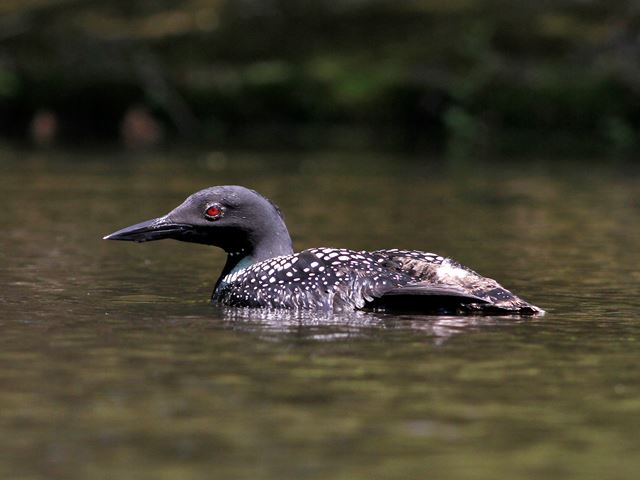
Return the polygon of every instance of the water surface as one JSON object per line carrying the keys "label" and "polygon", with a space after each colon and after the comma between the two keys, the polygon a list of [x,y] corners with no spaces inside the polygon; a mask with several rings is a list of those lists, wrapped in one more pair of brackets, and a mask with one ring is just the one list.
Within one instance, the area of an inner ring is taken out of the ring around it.
{"label": "water surface", "polygon": [[[630,165],[576,160],[528,159],[514,163],[499,161],[454,162],[435,157],[386,154],[194,152],[136,154],[3,151],[0,155],[1,224],[0,259],[0,474],[3,478],[278,479],[536,478],[631,479],[640,471],[640,329],[638,325],[640,270],[640,175]],[[193,191],[213,184],[249,185],[275,200],[283,208],[297,250],[315,245],[367,249],[392,247],[415,248],[446,254],[498,281],[549,312],[544,318],[395,316],[378,314],[320,315],[226,309],[207,305],[211,289],[225,257],[215,248],[169,241],[138,244],[103,242],[100,237],[118,228],[167,212]]]}

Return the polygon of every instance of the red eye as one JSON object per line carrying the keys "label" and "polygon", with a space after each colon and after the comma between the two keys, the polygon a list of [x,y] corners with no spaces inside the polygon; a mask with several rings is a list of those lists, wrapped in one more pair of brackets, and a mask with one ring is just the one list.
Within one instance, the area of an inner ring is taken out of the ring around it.
{"label": "red eye", "polygon": [[222,214],[222,210],[220,207],[216,206],[211,206],[207,208],[204,215],[210,218],[213,219],[220,217]]}

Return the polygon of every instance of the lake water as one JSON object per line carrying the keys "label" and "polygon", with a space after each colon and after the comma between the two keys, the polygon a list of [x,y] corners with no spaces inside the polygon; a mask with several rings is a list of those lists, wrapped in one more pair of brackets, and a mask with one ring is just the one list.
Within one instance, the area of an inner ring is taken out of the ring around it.
{"label": "lake water", "polygon": [[[2,194],[0,253],[0,477],[27,479],[488,479],[633,479],[640,470],[640,169],[626,162],[533,158],[516,161],[456,161],[425,155],[326,152],[318,153],[175,152],[142,154],[20,151],[0,150],[0,190]],[[337,246],[364,249],[392,247],[417,248],[450,256],[499,282],[548,312],[543,318],[394,316],[381,314],[317,315],[222,309],[207,303],[225,256],[214,248],[171,241],[138,244],[101,241],[103,234],[166,212],[198,188],[221,184],[244,184],[262,192],[282,206],[297,250],[313,246]]]}

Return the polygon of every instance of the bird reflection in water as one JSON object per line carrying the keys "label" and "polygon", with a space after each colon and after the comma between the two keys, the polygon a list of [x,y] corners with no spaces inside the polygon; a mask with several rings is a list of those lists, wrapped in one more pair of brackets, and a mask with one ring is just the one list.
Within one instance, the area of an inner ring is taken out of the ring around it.
{"label": "bird reflection in water", "polygon": [[358,311],[336,314],[328,312],[222,307],[216,307],[224,321],[229,327],[235,330],[258,334],[261,338],[275,340],[292,335],[304,339],[322,341],[336,341],[361,337],[371,338],[384,336],[389,333],[417,333],[437,344],[442,343],[453,336],[491,327],[504,328],[532,321],[518,316],[454,316],[396,315]]}

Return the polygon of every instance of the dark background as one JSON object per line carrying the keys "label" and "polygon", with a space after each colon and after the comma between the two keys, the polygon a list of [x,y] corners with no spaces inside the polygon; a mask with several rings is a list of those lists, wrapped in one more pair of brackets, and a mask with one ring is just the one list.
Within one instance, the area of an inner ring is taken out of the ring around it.
{"label": "dark background", "polygon": [[345,0],[109,0],[4,0],[0,5],[0,135],[5,141],[63,145],[127,144],[130,148],[172,144],[218,145],[245,144],[272,147],[314,146],[330,144],[445,149],[455,151],[552,149],[569,151],[632,152],[637,145],[640,122],[639,3],[577,0],[534,1],[460,0],[437,1]]}

